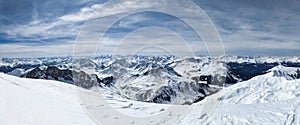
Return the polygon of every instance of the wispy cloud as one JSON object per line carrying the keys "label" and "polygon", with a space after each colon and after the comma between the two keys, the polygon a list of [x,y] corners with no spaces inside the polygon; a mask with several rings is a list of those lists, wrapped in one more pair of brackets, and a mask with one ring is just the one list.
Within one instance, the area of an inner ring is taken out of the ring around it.
{"label": "wispy cloud", "polygon": [[[217,28],[220,32],[227,52],[231,54],[235,53],[236,56],[240,52],[245,53],[249,55],[270,55],[274,54],[274,50],[280,51],[285,55],[289,55],[289,50],[294,51],[298,49],[299,51],[300,42],[298,36],[300,35],[300,31],[295,29],[299,29],[300,27],[298,22],[300,19],[299,15],[300,11],[299,7],[296,7],[300,2],[295,0],[285,1],[281,1],[277,0],[273,1],[268,0],[264,1],[256,1],[258,0],[242,2],[237,1],[221,2],[214,0],[209,1],[205,0],[206,1],[196,1],[208,14],[216,24]],[[290,53],[292,55],[296,53]],[[263,50],[265,51],[258,51]]]}
{"label": "wispy cloud", "polygon": [[16,44],[1,44],[0,46],[1,54],[0,52],[0,57],[12,57],[10,58],[17,57],[46,57],[68,55],[72,55],[74,44],[72,43],[65,43],[63,44],[52,44],[45,46],[41,45],[37,46]]}
{"label": "wispy cloud", "polygon": [[[198,22],[198,26],[202,27],[204,32],[209,27],[208,22],[203,21],[203,19],[193,15],[194,8],[184,7],[173,9],[179,14],[183,14],[181,19],[161,13],[153,13],[145,12],[137,13],[122,19],[124,13],[135,11],[136,12],[142,11],[156,7],[160,7],[162,11],[164,6],[172,6],[178,4],[183,1],[179,1],[168,3],[159,0],[149,1],[120,0],[112,1],[99,1],[81,0],[76,2],[64,1],[60,1],[62,4],[57,5],[58,0],[41,2],[37,1],[25,0],[23,6],[17,2],[3,2],[0,6],[0,40],[1,56],[24,56],[39,55],[43,54],[48,55],[68,55],[72,53],[71,46],[74,46],[76,38],[83,43],[76,43],[83,48],[78,52],[88,54],[95,53],[100,40],[99,32],[106,32],[103,26],[112,23],[110,19],[117,18],[121,18],[111,28],[107,33],[103,42],[100,47],[102,53],[110,53],[113,49],[118,46],[121,40],[127,41],[128,45],[119,48],[120,52],[126,52],[126,49],[134,49],[139,47],[146,42],[151,44],[158,44],[167,48],[174,49],[183,53],[185,49],[181,48],[182,44],[178,41],[184,42],[171,32],[166,32],[160,28],[155,31],[151,28],[142,30],[137,29],[153,26],[162,27],[174,32],[188,42],[193,50],[201,54],[207,54],[202,39],[198,37],[192,29],[182,21],[186,19]],[[298,24],[300,11],[298,5],[300,4],[298,0],[281,1],[277,0],[273,1],[269,0],[261,1],[256,0],[241,2],[237,0],[228,1],[208,0],[198,1],[194,0],[208,15],[216,26],[222,38],[227,53],[237,55],[242,53],[246,55],[253,55],[257,54],[270,55],[274,54],[274,49],[285,54],[282,55],[295,55],[299,50],[300,42],[298,36],[300,36],[300,25]],[[81,34],[78,39],[76,35]],[[154,52],[147,50],[147,53]],[[191,13],[181,13],[182,11]],[[98,23],[100,19],[102,24]],[[55,50],[64,50],[58,52]],[[58,49],[53,49],[57,46]],[[215,46],[211,44],[212,48]],[[5,5],[11,8],[5,7]]]}

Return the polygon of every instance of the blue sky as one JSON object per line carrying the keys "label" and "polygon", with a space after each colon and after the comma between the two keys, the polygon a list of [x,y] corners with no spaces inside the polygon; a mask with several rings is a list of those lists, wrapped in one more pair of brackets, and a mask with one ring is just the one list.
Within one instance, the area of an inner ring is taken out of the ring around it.
{"label": "blue sky", "polygon": [[[148,45],[154,47],[139,53],[144,54],[155,54],[159,52],[157,48],[164,48],[172,53],[180,53],[185,55],[187,49],[190,49],[197,54],[202,55],[207,55],[208,53],[202,39],[198,36],[192,28],[180,19],[174,16],[157,12],[140,12],[126,17],[119,20],[107,31],[102,43],[99,45],[99,32],[105,32],[101,24],[97,24],[97,20],[102,20],[102,23],[111,23],[109,18],[113,18],[121,15],[125,12],[134,10],[137,11],[154,6],[158,5],[169,8],[182,0],[175,0],[171,3],[156,0],[152,2],[135,2],[135,0],[122,1],[118,0],[111,1],[101,0],[11,0],[8,1],[0,0],[0,57],[24,57],[47,56],[64,56],[73,54],[74,45],[83,45],[81,53],[88,55],[96,51],[97,54],[111,54],[117,47],[119,54],[132,54],[136,48],[149,48]],[[224,45],[225,54],[230,55],[271,56],[300,56],[300,23],[300,1],[298,0],[236,0],[193,0],[210,18],[219,33]],[[206,22],[192,14],[186,13],[185,18],[197,22],[205,27]],[[183,5],[182,9],[188,12],[189,6]],[[76,44],[76,40],[85,41],[80,44]],[[87,46],[93,47],[97,46],[95,51]],[[186,43],[190,45],[187,47],[183,47]],[[89,32],[85,34],[85,27]],[[79,34],[85,37],[78,37]]]}

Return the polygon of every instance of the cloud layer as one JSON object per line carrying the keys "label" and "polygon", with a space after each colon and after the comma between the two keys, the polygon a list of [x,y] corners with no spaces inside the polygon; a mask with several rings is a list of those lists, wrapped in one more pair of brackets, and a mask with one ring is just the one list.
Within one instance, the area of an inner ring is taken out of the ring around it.
{"label": "cloud layer", "polygon": [[[75,2],[66,0],[47,0],[42,2],[35,0],[0,1],[0,57],[17,57],[40,56],[59,56],[72,55],[77,35],[81,33],[83,26],[92,30],[85,34],[86,45],[95,48],[99,41],[99,32],[103,32],[104,28],[97,24],[97,20],[107,18],[101,23],[110,24],[109,18],[120,17],[124,13],[131,11],[137,11],[156,6],[171,6],[178,3],[166,3],[162,1],[147,2],[135,1],[131,0],[127,1],[116,0],[114,3],[107,1],[80,0]],[[268,0],[264,1],[254,0],[247,0],[242,2],[237,0],[228,0],[224,1],[212,0],[206,0],[196,1],[192,1],[203,9],[212,20],[220,34],[225,48],[226,54],[235,55],[258,55],[289,56],[300,56],[300,41],[298,36],[300,36],[300,25],[298,22],[300,19],[300,2],[296,0],[281,1],[279,0]],[[88,54],[93,52],[96,54],[110,54],[113,49],[118,46],[120,40],[127,34],[135,30],[148,26],[154,26],[163,27],[177,33],[187,41],[195,53],[206,56],[207,52],[203,40],[194,33],[193,29],[180,20],[162,13],[157,13],[141,12],[118,21],[107,33],[103,43],[99,46],[97,50],[90,50],[88,46],[80,52]],[[170,48],[175,48],[180,52],[185,53],[184,48],[181,49],[181,44],[173,44],[181,40],[173,33],[159,28],[154,31],[150,27],[150,30],[139,30],[139,33],[126,37],[126,41],[130,43],[130,46],[124,45],[127,49],[141,47],[142,41],[159,44],[158,46],[163,46],[167,44]],[[207,22],[191,14],[186,14],[184,18],[198,22],[205,27]],[[193,9],[188,7],[182,7],[180,11],[193,11]],[[157,54],[153,51],[147,50],[146,54]],[[88,26],[85,25],[88,20]],[[181,2],[180,0],[175,2]]]}

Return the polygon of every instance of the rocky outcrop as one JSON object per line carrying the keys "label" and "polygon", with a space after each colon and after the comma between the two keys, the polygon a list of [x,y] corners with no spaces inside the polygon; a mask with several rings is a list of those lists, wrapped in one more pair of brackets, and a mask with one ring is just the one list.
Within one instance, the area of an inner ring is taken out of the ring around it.
{"label": "rocky outcrop", "polygon": [[94,86],[111,86],[114,82],[115,81],[114,77],[111,76],[100,79],[97,75],[93,74],[88,74],[83,71],[75,71],[68,69],[60,69],[54,66],[49,66],[45,68],[36,68],[22,75],[21,77],[31,78],[38,79],[42,79],[55,80],[64,82],[76,85],[88,89]]}
{"label": "rocky outcrop", "polygon": [[231,63],[227,63],[227,70],[228,68],[226,79],[226,83],[236,83],[241,81],[245,81],[250,79],[258,75],[266,74],[268,70],[278,65],[278,63],[243,63],[229,62]]}

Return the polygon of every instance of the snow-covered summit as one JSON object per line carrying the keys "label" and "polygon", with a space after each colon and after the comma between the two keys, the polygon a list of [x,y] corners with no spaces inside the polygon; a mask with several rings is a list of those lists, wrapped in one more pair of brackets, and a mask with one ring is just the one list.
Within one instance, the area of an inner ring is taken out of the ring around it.
{"label": "snow-covered summit", "polygon": [[293,67],[286,67],[281,65],[277,65],[279,66],[273,67],[274,68],[267,70],[270,72],[274,72],[274,75],[279,75],[279,76],[283,75],[287,75],[293,78],[299,78],[300,74],[300,67],[297,68]]}
{"label": "snow-covered summit", "polygon": [[[184,118],[179,123],[186,125],[191,124],[209,124],[213,125],[226,124],[238,125],[243,124],[249,124],[262,125],[266,124],[279,125],[284,125],[288,124],[293,125],[300,125],[300,79],[293,79],[288,75],[286,75],[286,70],[295,70],[292,68],[280,66],[275,68],[266,74],[257,76],[246,81],[238,83],[223,89],[218,93],[214,95],[208,97],[202,101],[198,103],[193,104],[193,107],[190,113]],[[210,104],[204,104],[212,98],[217,98],[218,101],[215,102],[217,105],[210,114],[205,117],[202,117],[199,112],[208,107],[202,107]]]}
{"label": "snow-covered summit", "polygon": [[242,104],[263,103],[276,102],[295,98],[300,97],[300,79],[295,79],[290,76],[291,73],[296,73],[297,69],[298,68],[286,67],[280,65],[278,66],[273,68],[269,70],[269,73],[262,75],[257,76],[247,81],[241,82],[224,89],[222,92],[221,102],[224,102],[234,104]]}

